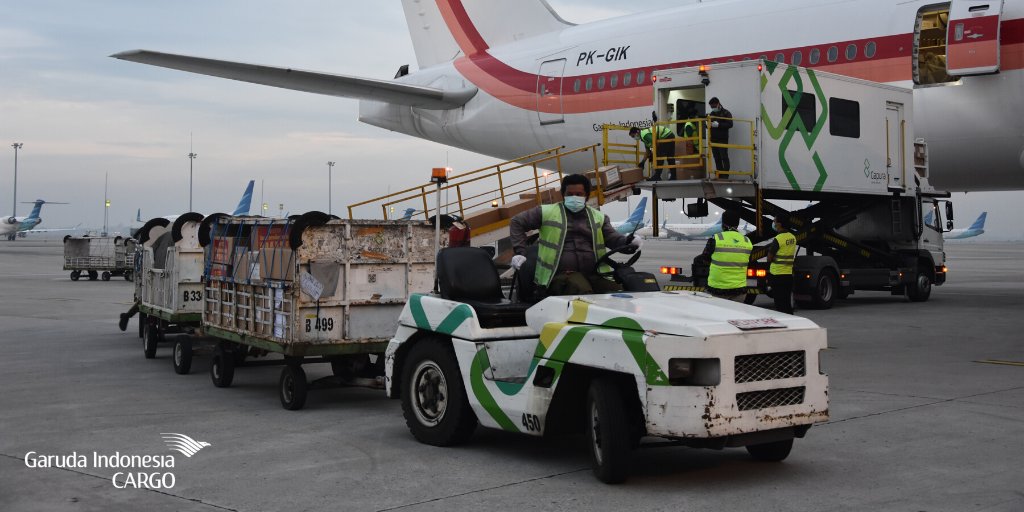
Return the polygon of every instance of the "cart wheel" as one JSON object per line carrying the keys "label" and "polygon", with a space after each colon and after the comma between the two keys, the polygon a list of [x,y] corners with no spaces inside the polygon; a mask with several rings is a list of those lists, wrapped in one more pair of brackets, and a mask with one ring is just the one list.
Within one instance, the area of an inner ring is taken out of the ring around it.
{"label": "cart wheel", "polygon": [[401,395],[403,413],[408,427],[415,438],[423,443],[436,446],[450,446],[460,444],[468,440],[477,425],[477,419],[468,401],[464,384],[450,344],[439,339],[425,339],[412,346],[402,376],[403,389]]}
{"label": "cart wheel", "polygon": [[78,281],[81,275],[81,272],[77,270],[70,272],[70,279],[73,281]]}
{"label": "cart wheel", "polygon": [[298,410],[303,408],[306,400],[308,387],[306,376],[304,371],[300,365],[296,364],[288,364],[282,368],[281,374],[279,380],[279,398],[284,409],[291,410]]}
{"label": "cart wheel", "polygon": [[224,344],[218,344],[215,350],[211,361],[210,372],[211,379],[214,385],[222,388],[229,387],[233,381],[234,369],[234,360],[230,350],[225,348]]}
{"label": "cart wheel", "polygon": [[147,315],[140,312],[138,318],[138,336],[140,339],[144,337],[144,328],[147,323]]}
{"label": "cart wheel", "polygon": [[745,297],[744,299],[744,303],[748,305],[753,305],[755,302],[757,298],[757,294],[748,293]]}
{"label": "cart wheel", "polygon": [[159,340],[159,328],[154,322],[146,322],[144,329],[143,342],[144,354],[146,359],[152,359],[155,357]]}
{"label": "cart wheel", "polygon": [[747,452],[755,459],[770,462],[778,462],[783,460],[788,457],[793,445],[793,439],[788,440],[754,445],[746,445]]}
{"label": "cart wheel", "polygon": [[627,408],[619,386],[613,379],[599,378],[591,383],[587,396],[586,409],[587,431],[590,448],[590,456],[594,475],[604,483],[621,483],[627,478],[631,443],[629,429]]}
{"label": "cart wheel", "polygon": [[104,271],[103,273],[102,271],[101,277],[102,281],[109,281],[111,277],[111,276],[110,272],[106,271]]}
{"label": "cart wheel", "polygon": [[90,270],[89,272],[88,270],[88,277],[90,281],[94,281],[97,280],[98,276],[98,272],[94,270]]}
{"label": "cart wheel", "polygon": [[126,272],[122,275],[126,281],[132,282],[133,280],[133,276],[131,271],[124,271]]}
{"label": "cart wheel", "polygon": [[182,375],[187,375],[190,371],[193,354],[191,336],[183,335],[177,337],[174,345],[172,361],[175,373]]}

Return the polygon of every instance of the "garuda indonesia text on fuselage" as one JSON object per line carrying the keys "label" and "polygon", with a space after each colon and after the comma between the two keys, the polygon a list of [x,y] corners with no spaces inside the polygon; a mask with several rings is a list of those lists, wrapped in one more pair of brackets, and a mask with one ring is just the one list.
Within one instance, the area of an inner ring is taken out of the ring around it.
{"label": "garuda indonesia text on fuselage", "polygon": [[[606,123],[649,124],[653,101],[650,78],[657,70],[759,58],[785,62],[860,78],[914,88],[915,133],[930,142],[931,184],[949,191],[1024,190],[1024,37],[1024,2],[997,0],[908,1],[874,0],[718,0],[576,25],[563,21],[544,0],[402,0],[420,69],[410,74],[404,66],[392,81],[254,65],[141,50],[118,53],[116,58],[226,78],[322,94],[360,99],[360,120],[373,125],[500,158],[513,158],[557,145],[576,147],[597,143],[599,126]],[[588,167],[587,160],[569,162],[579,171]]]}

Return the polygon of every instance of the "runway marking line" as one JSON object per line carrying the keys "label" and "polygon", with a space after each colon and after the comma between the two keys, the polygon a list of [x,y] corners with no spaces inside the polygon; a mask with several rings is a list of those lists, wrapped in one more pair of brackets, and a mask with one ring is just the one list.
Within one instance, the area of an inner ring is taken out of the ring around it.
{"label": "runway marking line", "polygon": [[992,360],[978,360],[973,362],[977,363],[998,365],[1015,366],[1024,367],[1024,362],[1020,361],[993,360]]}

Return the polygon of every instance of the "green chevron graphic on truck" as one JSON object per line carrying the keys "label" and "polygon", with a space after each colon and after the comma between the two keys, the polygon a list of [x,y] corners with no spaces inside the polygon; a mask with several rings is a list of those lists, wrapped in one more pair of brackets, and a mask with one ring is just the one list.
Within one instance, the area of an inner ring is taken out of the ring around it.
{"label": "green chevron graphic on truck", "polygon": [[[822,111],[810,130],[804,123],[802,117],[798,115],[798,107],[804,95],[804,82],[797,66],[784,66],[784,71],[778,80],[777,84],[785,104],[785,109],[778,123],[772,121],[763,103],[761,107],[761,115],[766,131],[773,140],[780,141],[779,158],[780,165],[793,190],[802,190],[785,153],[795,137],[799,132],[807,149],[812,152],[811,159],[818,172],[818,178],[812,190],[816,192],[821,190],[828,178],[828,173],[818,154],[814,147],[820,133],[828,119],[829,112],[828,101],[813,70],[806,70],[806,74]],[[773,80],[780,64],[767,61],[761,77],[761,88],[762,94]]]}
{"label": "green chevron graphic on truck", "polygon": [[587,335],[594,330],[617,330],[649,386],[669,386],[666,374],[647,352],[642,327],[634,320],[627,318],[613,318],[599,326],[551,323],[544,326],[526,377],[522,382],[489,381],[483,375],[491,365],[485,348],[480,348],[475,355],[470,368],[470,387],[474,395],[487,412],[504,430],[515,432],[521,431],[498,403],[492,388],[503,395],[510,397],[518,395],[532,379],[541,360],[546,359],[545,365],[555,370],[554,383],[560,377],[564,364],[571,362]]}

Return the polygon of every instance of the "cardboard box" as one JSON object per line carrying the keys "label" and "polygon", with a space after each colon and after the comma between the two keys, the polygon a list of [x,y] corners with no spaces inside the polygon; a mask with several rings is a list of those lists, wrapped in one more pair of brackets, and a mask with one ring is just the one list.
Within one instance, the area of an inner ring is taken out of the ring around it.
{"label": "cardboard box", "polygon": [[262,280],[279,280],[290,281],[294,280],[296,263],[294,253],[291,249],[274,248],[259,250],[258,263],[260,270]]}
{"label": "cardboard box", "polygon": [[289,243],[286,226],[281,225],[275,226],[255,226],[251,234],[251,249],[257,251],[263,248],[285,248],[289,247]]}
{"label": "cardboard box", "polygon": [[501,219],[510,219],[520,213],[528,210],[537,206],[536,200],[525,199],[507,203],[505,205],[498,207],[499,214]]}
{"label": "cardboard box", "polygon": [[501,221],[501,216],[498,208],[493,208],[489,207],[487,208],[471,212],[470,212],[464,220],[469,225],[471,229],[476,229]]}
{"label": "cardboard box", "polygon": [[597,170],[601,180],[601,186],[604,188],[608,188],[617,186],[621,184],[619,169],[618,165],[608,166],[601,167]]}
{"label": "cardboard box", "polygon": [[639,168],[630,168],[632,169],[619,170],[619,175],[623,185],[628,185],[638,183],[644,180],[643,170]]}
{"label": "cardboard box", "polygon": [[[545,189],[541,189],[541,200],[542,204],[549,204],[559,202],[562,200],[560,189],[552,188],[547,188]],[[531,191],[520,194],[520,199],[527,200],[535,200],[537,195],[535,191]]]}
{"label": "cardboard box", "polygon": [[248,252],[241,249],[235,256],[233,268],[232,267],[234,281],[238,282],[255,281],[260,280],[260,276],[258,259],[259,251]]}

